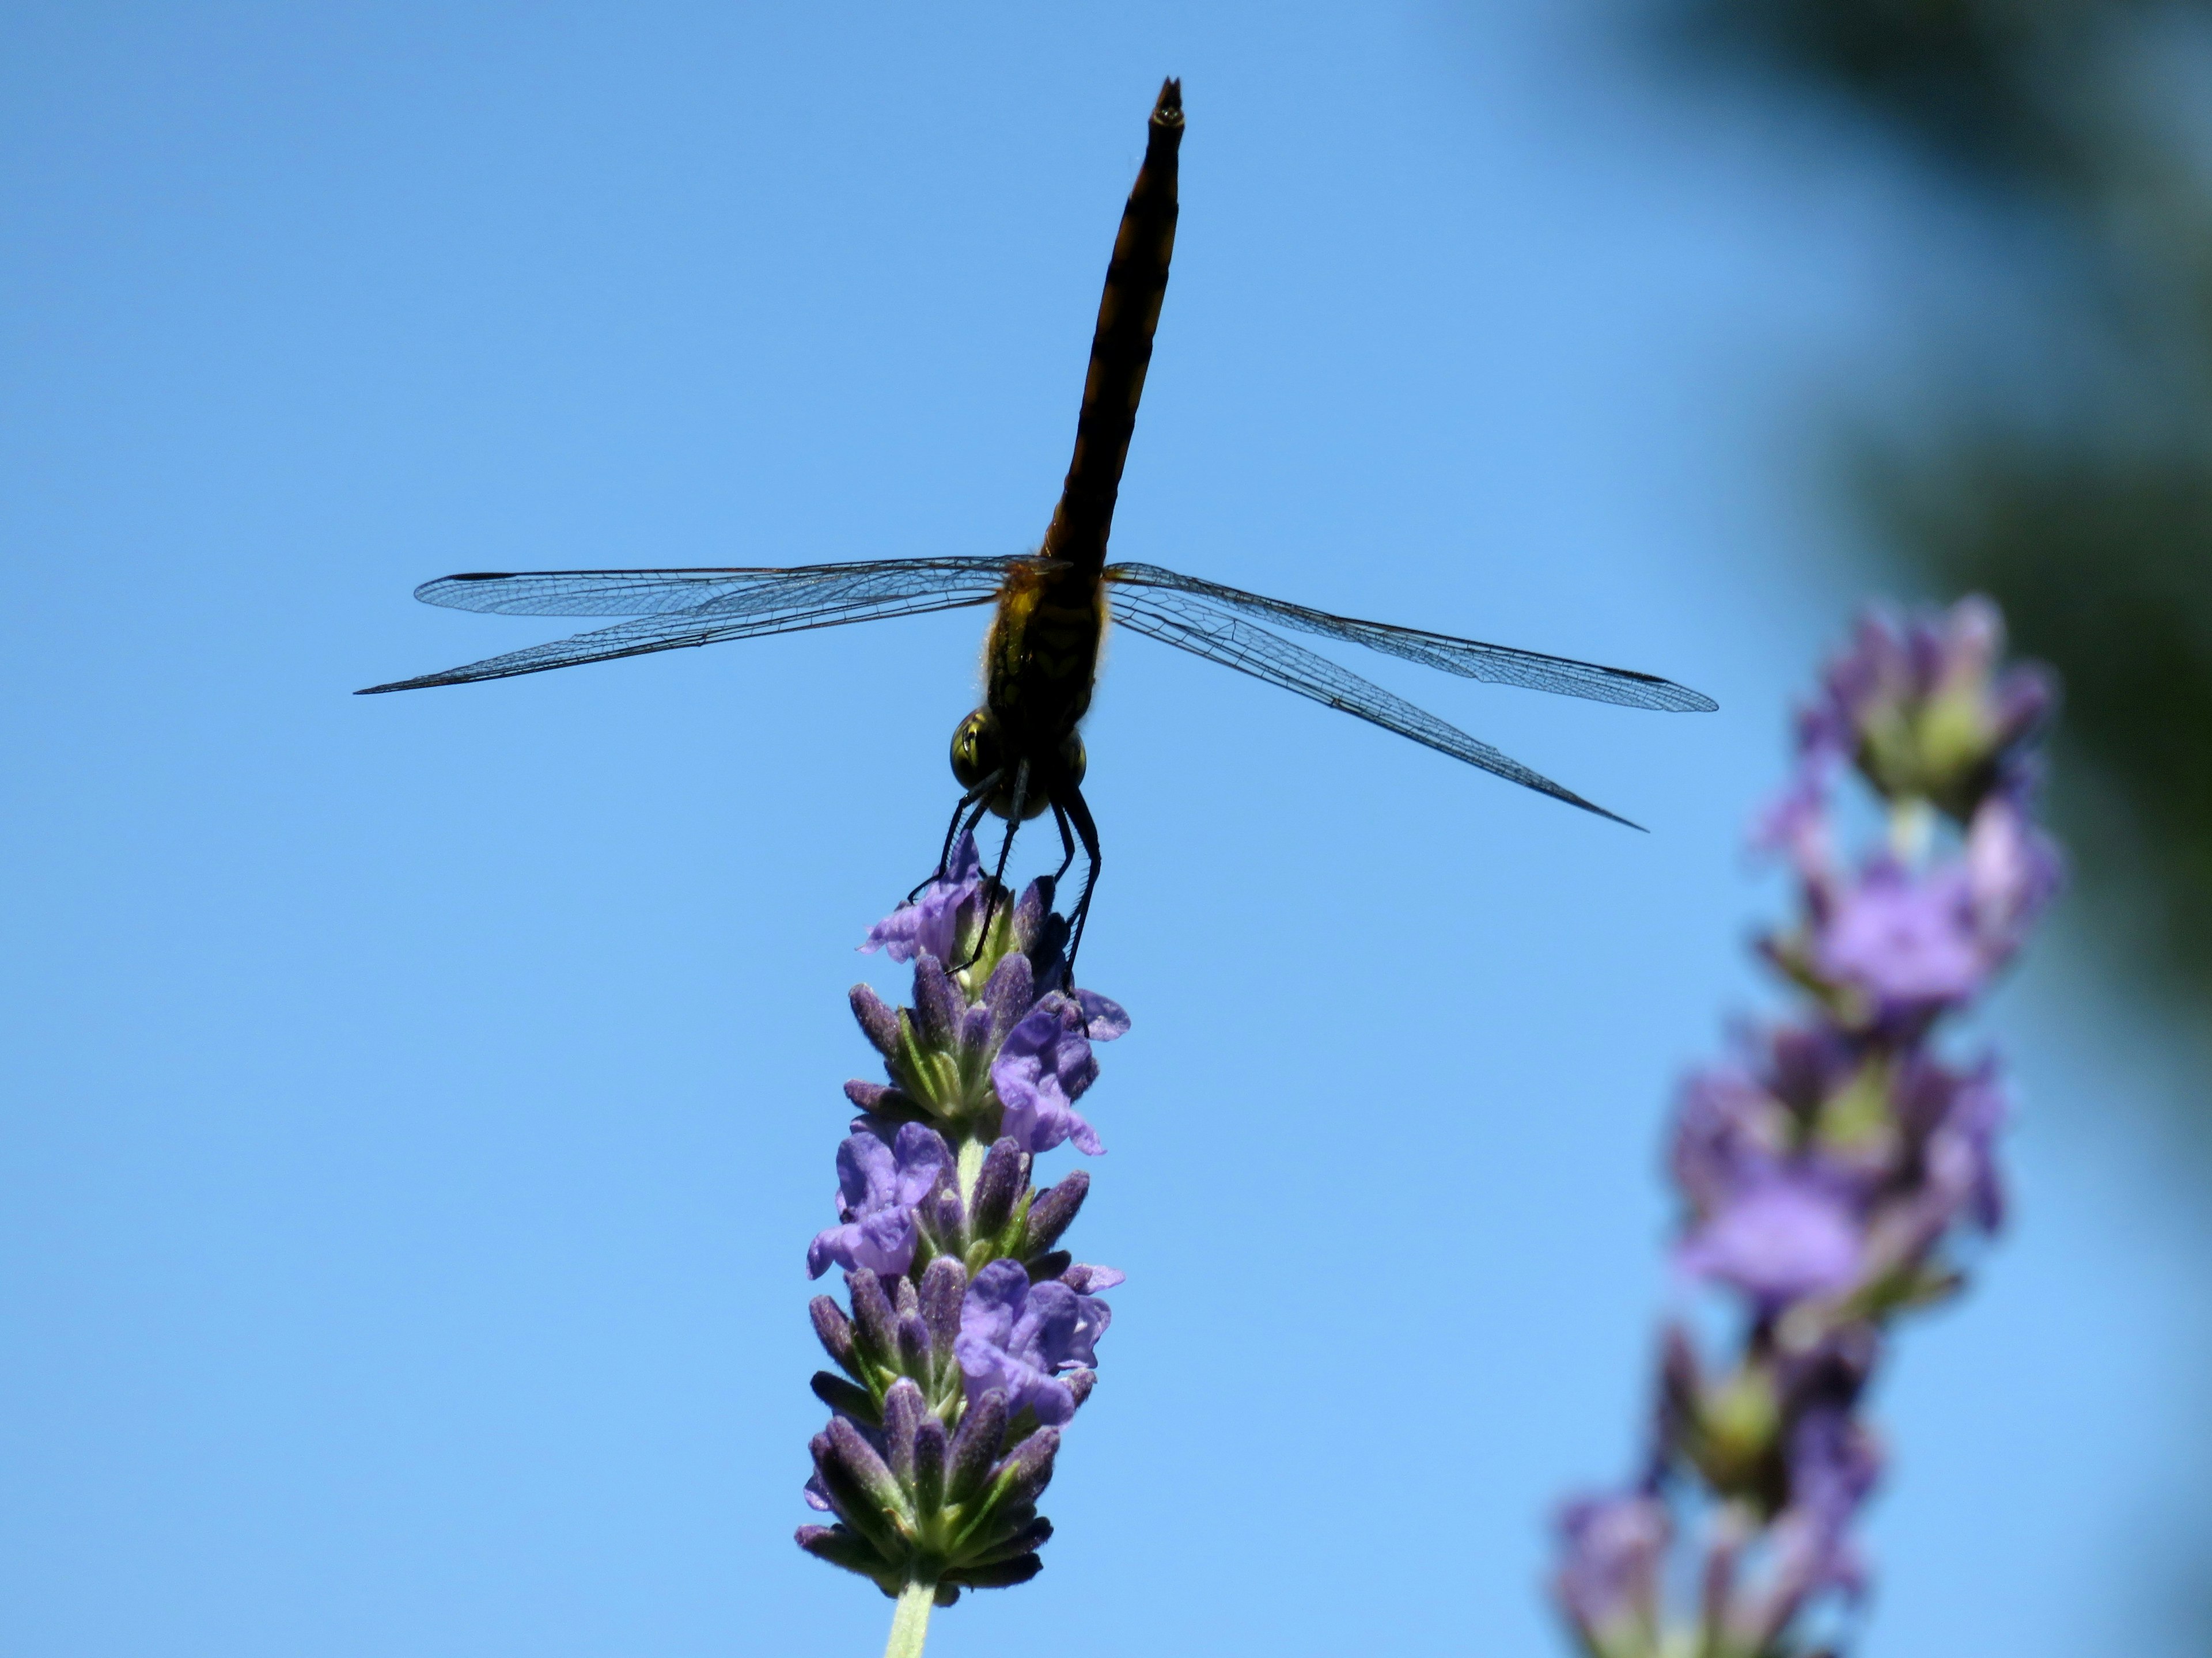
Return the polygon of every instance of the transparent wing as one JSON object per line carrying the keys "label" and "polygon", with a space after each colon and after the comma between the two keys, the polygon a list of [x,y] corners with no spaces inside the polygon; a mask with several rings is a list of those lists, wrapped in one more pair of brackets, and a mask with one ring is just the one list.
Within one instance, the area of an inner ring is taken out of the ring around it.
{"label": "transparent wing", "polygon": [[1714,712],[1718,704],[1704,695],[1656,676],[1405,628],[1343,617],[1142,563],[1124,563],[1105,571],[1108,580],[1127,588],[1151,588],[1194,596],[1288,628],[1353,643],[1463,677],[1625,706],[1666,711]]}
{"label": "transparent wing", "polygon": [[732,616],[779,604],[813,586],[860,598],[872,596],[973,593],[994,589],[1016,558],[928,558],[854,562],[802,567],[562,571],[514,574],[489,573],[451,575],[426,582],[414,591],[417,600],[449,608],[500,614],[626,616],[672,614],[715,605]]}
{"label": "transparent wing", "polygon": [[1111,590],[1114,616],[1122,626],[1350,714],[1536,792],[1632,828],[1642,827],[1595,805],[1485,744],[1334,663],[1246,619],[1225,605],[1192,592],[1147,585],[1119,585]]}
{"label": "transparent wing", "polygon": [[1015,558],[889,561],[775,569],[567,572],[452,576],[422,585],[416,595],[428,602],[476,610],[516,614],[629,615],[636,619],[436,673],[365,689],[362,695],[464,683],[744,637],[790,632],[989,604]]}

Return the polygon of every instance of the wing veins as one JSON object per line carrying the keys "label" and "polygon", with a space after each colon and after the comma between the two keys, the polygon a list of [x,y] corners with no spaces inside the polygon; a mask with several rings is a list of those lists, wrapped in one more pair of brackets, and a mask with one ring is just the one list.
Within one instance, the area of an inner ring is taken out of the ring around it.
{"label": "wing veins", "polygon": [[466,574],[437,578],[416,588],[415,596],[422,602],[481,613],[532,615],[639,616],[678,614],[715,604],[737,611],[776,604],[809,587],[827,587],[887,597],[895,592],[944,594],[994,589],[1018,557],[866,561],[789,568],[566,571]]}
{"label": "wing veins", "polygon": [[810,630],[872,620],[972,607],[990,602],[993,592],[951,597],[915,593],[786,609],[779,613],[726,622],[710,606],[672,616],[652,616],[489,658],[440,672],[367,688],[360,695],[466,683],[742,638]]}
{"label": "wing veins", "polygon": [[1632,828],[1642,827],[1595,804],[1484,743],[1335,663],[1186,590],[1142,594],[1117,587],[1113,600],[1115,618],[1133,630],[1359,718],[1522,786]]}
{"label": "wing veins", "polygon": [[1459,676],[1623,706],[1670,712],[1711,712],[1718,707],[1710,697],[1656,676],[1383,623],[1336,616],[1145,563],[1123,563],[1109,568],[1106,578],[1118,586],[1151,588],[1195,597],[1287,628],[1348,642]]}

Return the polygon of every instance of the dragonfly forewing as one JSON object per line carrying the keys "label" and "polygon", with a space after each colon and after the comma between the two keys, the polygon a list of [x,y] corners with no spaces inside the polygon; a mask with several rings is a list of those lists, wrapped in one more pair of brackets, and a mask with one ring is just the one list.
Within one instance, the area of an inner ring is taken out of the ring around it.
{"label": "dragonfly forewing", "polygon": [[828,587],[854,598],[993,592],[1014,558],[968,557],[864,561],[800,567],[559,571],[455,574],[424,582],[413,596],[428,604],[481,613],[619,616],[660,615],[718,606],[724,613],[781,604],[809,587]]}
{"label": "dragonfly forewing", "polygon": [[[447,577],[425,584],[416,592],[426,602],[501,614],[629,615],[634,620],[435,673],[368,688],[368,694],[471,683],[726,641],[990,604],[1013,559],[916,560],[753,570],[552,572]],[[678,607],[672,599],[687,594],[691,602]]]}

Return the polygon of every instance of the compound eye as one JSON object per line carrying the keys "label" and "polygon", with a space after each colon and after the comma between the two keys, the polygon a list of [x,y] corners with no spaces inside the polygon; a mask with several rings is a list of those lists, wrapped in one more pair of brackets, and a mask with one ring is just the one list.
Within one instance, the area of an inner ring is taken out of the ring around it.
{"label": "compound eye", "polygon": [[1087,762],[1086,750],[1079,733],[1071,732],[1060,746],[1060,759],[1064,776],[1070,784],[1079,786],[1085,774]]}
{"label": "compound eye", "polygon": [[971,790],[1001,767],[1000,746],[995,724],[987,711],[978,709],[964,718],[956,730],[951,744],[951,762],[954,775],[963,789]]}

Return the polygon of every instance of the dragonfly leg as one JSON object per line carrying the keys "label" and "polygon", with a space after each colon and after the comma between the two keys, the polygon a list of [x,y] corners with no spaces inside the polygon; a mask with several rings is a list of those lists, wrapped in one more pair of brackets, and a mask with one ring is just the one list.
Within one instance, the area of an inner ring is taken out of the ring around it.
{"label": "dragonfly leg", "polygon": [[987,807],[988,798],[1001,780],[1002,773],[994,772],[965,793],[957,804],[951,818],[936,867],[932,873],[909,891],[906,901],[912,903],[929,885],[944,878],[948,870],[951,851],[963,829],[963,816],[967,815],[966,829],[972,833]]}
{"label": "dragonfly leg", "polygon": [[1023,811],[1028,798],[1030,766],[1026,757],[1016,764],[1006,833],[992,878],[986,889],[986,904],[969,956],[958,965],[962,970],[969,966],[980,957],[989,932],[1013,841],[1023,820]]}
{"label": "dragonfly leg", "polygon": [[1064,879],[1076,856],[1076,843],[1072,833],[1066,810],[1056,796],[1050,805],[1063,847],[1063,860],[1050,878],[1054,888]]}
{"label": "dragonfly leg", "polygon": [[1073,914],[1066,957],[1066,987],[1073,995],[1076,984],[1074,968],[1094,891],[1103,863],[1096,823],[1080,790],[1073,781],[1063,779],[1054,793],[1056,802],[1064,797],[1066,810],[1085,854],[1088,867],[1081,895]]}

